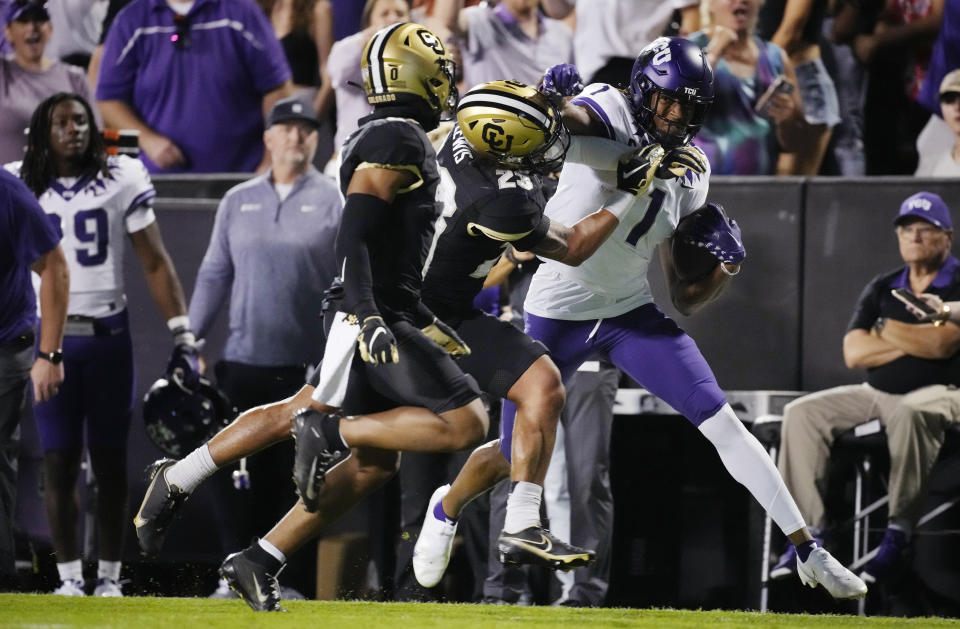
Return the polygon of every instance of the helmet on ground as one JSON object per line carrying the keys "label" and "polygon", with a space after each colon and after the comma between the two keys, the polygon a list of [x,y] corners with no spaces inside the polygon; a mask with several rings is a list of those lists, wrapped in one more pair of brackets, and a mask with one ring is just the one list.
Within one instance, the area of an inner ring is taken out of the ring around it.
{"label": "helmet on ground", "polygon": [[438,36],[422,25],[414,23],[396,23],[375,33],[366,45],[361,58],[361,71],[368,102],[372,105],[401,102],[405,93],[425,100],[436,113],[453,112],[457,102],[457,91],[455,85],[455,63]]}
{"label": "helmet on ground", "polygon": [[[713,72],[701,48],[689,40],[676,37],[661,37],[648,44],[641,52],[632,67],[628,91],[638,124],[651,139],[669,149],[689,143],[700,129],[714,96],[714,83]],[[657,112],[660,99],[681,103],[684,113],[680,120],[672,120]]]}
{"label": "helmet on ground", "polygon": [[156,380],[144,397],[143,414],[147,433],[152,442],[167,455],[176,458],[181,458],[204,443],[232,421],[237,412],[224,393],[215,386],[207,378],[200,376],[197,392],[191,392],[164,378]]}
{"label": "helmet on ground", "polygon": [[474,150],[480,155],[495,161],[506,168],[538,172],[551,172],[560,168],[569,144],[569,138],[558,110],[536,89],[515,81],[499,80],[480,84],[468,91],[459,102],[457,109],[457,122],[461,132]]}

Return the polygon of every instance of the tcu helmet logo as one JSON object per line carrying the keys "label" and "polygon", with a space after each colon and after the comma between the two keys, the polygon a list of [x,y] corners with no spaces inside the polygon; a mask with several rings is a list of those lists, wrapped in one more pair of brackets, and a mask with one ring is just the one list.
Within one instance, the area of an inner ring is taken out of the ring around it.
{"label": "tcu helmet logo", "polygon": [[652,64],[658,66],[671,60],[672,56],[669,46],[669,38],[665,37],[660,37],[652,42],[645,48],[643,52],[656,52],[652,60]]}
{"label": "tcu helmet logo", "polygon": [[922,198],[918,198],[911,201],[909,205],[910,209],[920,209],[926,211],[930,211],[931,207],[931,202],[927,199]]}
{"label": "tcu helmet logo", "polygon": [[486,123],[481,130],[481,139],[488,144],[492,150],[500,152],[505,152],[510,150],[514,136],[505,134],[504,129],[496,124],[490,123]]}
{"label": "tcu helmet logo", "polygon": [[431,32],[425,29],[419,29],[417,34],[424,45],[433,50],[437,55],[445,55],[445,50],[442,43],[438,37]]}

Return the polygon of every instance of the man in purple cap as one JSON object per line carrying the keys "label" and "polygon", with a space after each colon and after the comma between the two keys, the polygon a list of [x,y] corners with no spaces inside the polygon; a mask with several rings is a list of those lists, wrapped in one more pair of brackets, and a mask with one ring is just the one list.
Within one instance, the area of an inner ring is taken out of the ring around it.
{"label": "man in purple cap", "polygon": [[[845,363],[851,369],[867,368],[867,382],[836,387],[799,398],[785,406],[778,467],[806,522],[823,529],[825,512],[823,498],[819,490],[826,475],[831,446],[837,435],[875,417],[886,427],[890,457],[888,526],[875,557],[865,565],[861,577],[870,584],[889,575],[901,562],[917,520],[926,482],[942,445],[947,424],[960,420],[956,411],[960,402],[960,325],[953,322],[920,322],[891,291],[906,288],[915,295],[928,292],[946,301],[960,300],[960,262],[950,254],[953,230],[950,212],[940,195],[921,191],[905,199],[894,222],[900,253],[906,266],[876,276],[862,293],[842,344]],[[771,578],[781,578],[795,570],[795,557],[788,550],[771,573]]]}

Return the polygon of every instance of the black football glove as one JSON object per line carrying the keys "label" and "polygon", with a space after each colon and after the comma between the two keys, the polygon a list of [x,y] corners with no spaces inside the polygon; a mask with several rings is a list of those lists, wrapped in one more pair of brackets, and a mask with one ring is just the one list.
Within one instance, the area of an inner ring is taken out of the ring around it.
{"label": "black football glove", "polygon": [[454,357],[469,355],[471,350],[449,325],[435,317],[432,323],[421,329],[422,333]]}
{"label": "black football glove", "polygon": [[630,155],[625,161],[621,159],[617,169],[617,188],[638,197],[647,191],[655,176],[665,156],[665,150],[658,144],[648,144]]}
{"label": "black football glove", "polygon": [[369,316],[362,321],[358,342],[359,348],[362,360],[375,365],[389,363],[399,363],[399,356],[396,338],[380,316]]}
{"label": "black football glove", "polygon": [[181,343],[175,346],[167,365],[166,374],[167,380],[184,390],[190,392],[195,392],[199,387],[199,352],[195,344]]}
{"label": "black football glove", "polygon": [[728,264],[739,264],[745,259],[746,254],[739,225],[735,220],[726,216],[723,207],[717,203],[709,203],[681,220],[685,223],[682,230],[678,225],[678,232],[682,232],[685,243],[704,248],[722,262]]}
{"label": "black football glove", "polygon": [[681,179],[691,174],[702,175],[706,173],[709,164],[706,157],[701,150],[693,146],[688,145],[675,148],[666,153],[655,175],[658,179]]}

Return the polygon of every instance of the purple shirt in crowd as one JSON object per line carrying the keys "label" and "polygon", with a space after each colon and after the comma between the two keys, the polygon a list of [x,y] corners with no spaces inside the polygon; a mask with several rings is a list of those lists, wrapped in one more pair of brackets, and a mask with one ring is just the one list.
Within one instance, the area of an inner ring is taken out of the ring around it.
{"label": "purple shirt in crowd", "polygon": [[952,1],[944,2],[941,28],[932,51],[924,82],[918,95],[918,101],[929,110],[937,115],[941,115],[939,99],[939,88],[944,76],[951,71],[960,67],[960,3]]}
{"label": "purple shirt in crowd", "polygon": [[140,155],[150,172],[252,172],[263,156],[263,133],[262,97],[292,77],[286,59],[269,21],[253,0],[197,0],[190,12],[175,24],[175,14],[164,0],[136,0],[119,12],[106,38],[96,95],[98,100],[124,100],[152,128],[177,143],[188,163],[169,170],[159,169],[146,155]]}
{"label": "purple shirt in crowd", "polygon": [[58,216],[46,214],[30,191],[22,181],[0,167],[0,303],[4,304],[0,311],[0,345],[7,343],[28,328],[37,324],[36,297],[32,284],[30,266],[57,245],[62,237]]}

